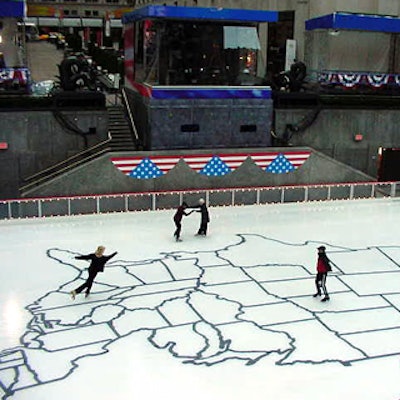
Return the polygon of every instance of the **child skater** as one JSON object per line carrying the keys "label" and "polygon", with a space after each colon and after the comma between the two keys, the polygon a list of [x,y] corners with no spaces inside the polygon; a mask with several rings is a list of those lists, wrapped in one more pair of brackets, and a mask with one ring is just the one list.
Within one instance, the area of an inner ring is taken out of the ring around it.
{"label": "child skater", "polygon": [[83,291],[86,287],[85,297],[88,297],[94,280],[98,272],[103,272],[106,262],[117,254],[117,251],[108,256],[104,256],[105,246],[98,246],[95,252],[87,255],[76,256],[75,259],[84,260],[91,260],[90,267],[89,265],[88,272],[89,274],[87,280],[80,286],[74,290],[70,292],[72,299],[74,300],[76,295]]}
{"label": "child skater", "polygon": [[321,296],[321,287],[324,293],[324,298],[320,301],[325,302],[330,299],[326,286],[326,281],[328,272],[332,270],[330,265],[330,261],[327,256],[325,252],[325,246],[319,246],[318,249],[317,272],[317,274],[315,279],[315,283],[317,290],[313,297]]}
{"label": "child skater", "polygon": [[175,233],[174,231],[174,236],[177,242],[183,241],[180,239],[181,227],[182,229],[182,224],[181,222],[184,215],[186,216],[190,215],[193,211],[192,211],[188,213],[185,211],[188,206],[186,202],[182,202],[182,203],[177,209],[175,214],[173,218],[176,228]]}

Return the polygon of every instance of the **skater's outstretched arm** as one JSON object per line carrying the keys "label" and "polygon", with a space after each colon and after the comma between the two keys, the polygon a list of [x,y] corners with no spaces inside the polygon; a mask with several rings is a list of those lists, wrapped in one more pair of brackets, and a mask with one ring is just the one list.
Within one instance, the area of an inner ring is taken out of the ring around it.
{"label": "skater's outstretched arm", "polygon": [[108,256],[103,256],[105,257],[107,261],[113,257],[118,253],[116,252],[112,253],[112,254]]}
{"label": "skater's outstretched arm", "polygon": [[85,255],[75,256],[75,259],[84,260],[90,260],[92,258],[92,254],[87,254],[89,255]]}

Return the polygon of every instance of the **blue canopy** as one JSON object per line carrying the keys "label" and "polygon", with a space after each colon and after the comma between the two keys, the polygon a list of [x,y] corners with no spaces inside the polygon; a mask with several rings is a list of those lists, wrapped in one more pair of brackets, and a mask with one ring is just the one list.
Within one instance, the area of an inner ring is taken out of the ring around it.
{"label": "blue canopy", "polygon": [[272,11],[249,10],[241,9],[211,8],[194,7],[172,6],[166,6],[150,5],[123,15],[122,22],[125,24],[144,19],[173,19],[196,20],[219,21],[242,22],[250,22],[254,23],[269,22],[274,22],[278,21],[278,11]]}
{"label": "blue canopy", "polygon": [[0,3],[0,17],[8,17],[21,18],[25,16],[25,4],[24,0],[1,0]]}
{"label": "blue canopy", "polygon": [[306,30],[308,31],[318,29],[349,30],[372,31],[378,32],[399,33],[400,31],[400,18],[385,16],[362,14],[353,14],[349,13],[335,12],[335,13],[311,19],[306,21]]}

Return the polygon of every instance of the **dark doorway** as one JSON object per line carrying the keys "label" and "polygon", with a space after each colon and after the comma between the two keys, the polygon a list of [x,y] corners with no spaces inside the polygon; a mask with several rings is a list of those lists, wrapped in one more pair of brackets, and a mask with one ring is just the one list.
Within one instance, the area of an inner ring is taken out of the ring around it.
{"label": "dark doorway", "polygon": [[381,148],[380,151],[379,163],[378,172],[378,181],[400,181],[400,148]]}
{"label": "dark doorway", "polygon": [[278,22],[268,24],[268,40],[267,63],[267,74],[268,80],[271,80],[273,76],[283,71],[285,67],[286,47],[286,39],[293,39],[294,35],[294,27],[295,11],[283,11],[279,13],[279,17]]}

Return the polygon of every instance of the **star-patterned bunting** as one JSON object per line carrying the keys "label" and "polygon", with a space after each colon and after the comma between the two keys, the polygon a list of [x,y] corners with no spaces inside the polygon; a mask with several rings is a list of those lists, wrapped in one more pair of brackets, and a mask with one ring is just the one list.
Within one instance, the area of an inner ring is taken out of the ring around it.
{"label": "star-patterned bunting", "polygon": [[139,179],[149,179],[158,177],[164,174],[149,158],[144,158],[139,165],[130,172],[129,176]]}
{"label": "star-patterned bunting", "polygon": [[277,174],[287,173],[292,171],[295,169],[294,167],[283,154],[279,154],[268,166],[266,169],[266,171],[276,174]]}
{"label": "star-patterned bunting", "polygon": [[232,172],[242,165],[245,160],[250,157],[255,164],[266,172],[277,174],[289,173],[299,168],[311,155],[311,151],[298,151],[276,152],[270,152],[225,154],[219,154],[215,155],[209,154],[185,155],[173,155],[151,156],[146,157],[140,156],[110,158],[114,165],[122,172],[128,176],[139,179],[150,179],[159,177],[169,172],[181,159],[192,169],[200,174],[208,176],[223,176]]}
{"label": "star-patterned bunting", "polygon": [[212,158],[200,172],[200,174],[201,174],[209,176],[222,176],[227,174],[231,172],[231,169],[217,156],[213,156]]}

